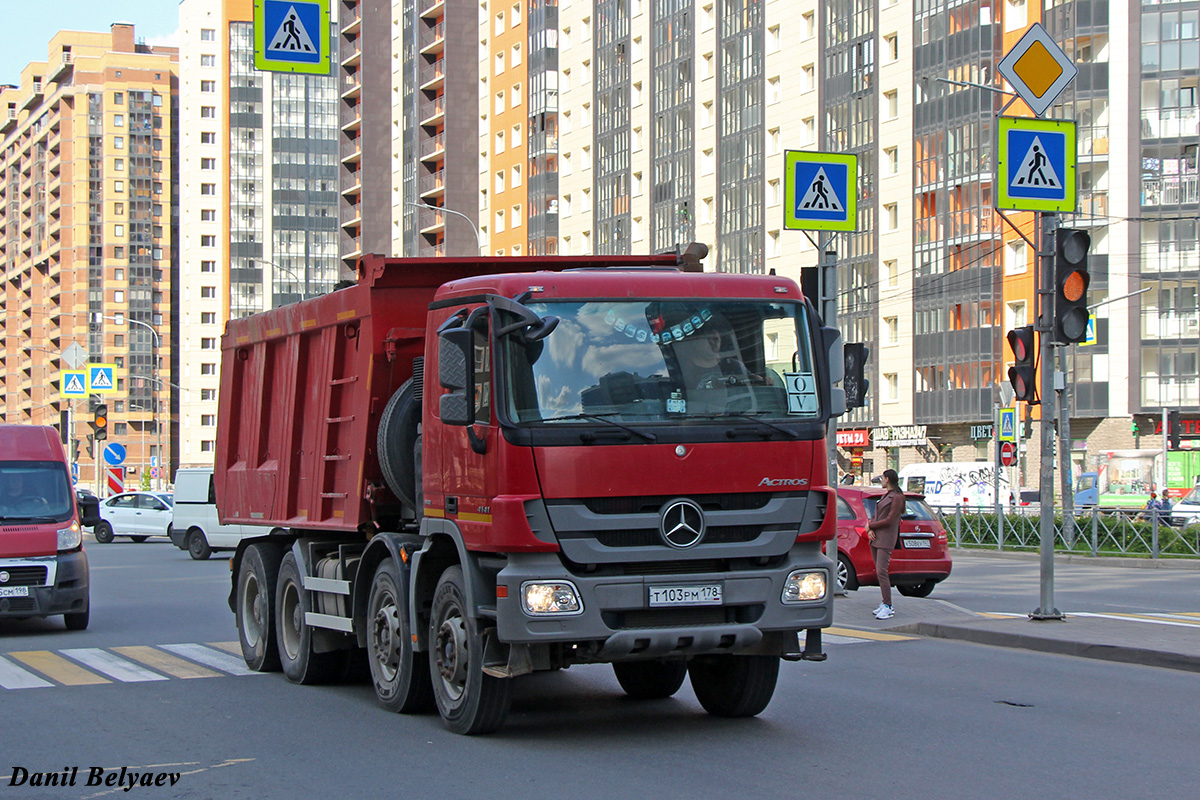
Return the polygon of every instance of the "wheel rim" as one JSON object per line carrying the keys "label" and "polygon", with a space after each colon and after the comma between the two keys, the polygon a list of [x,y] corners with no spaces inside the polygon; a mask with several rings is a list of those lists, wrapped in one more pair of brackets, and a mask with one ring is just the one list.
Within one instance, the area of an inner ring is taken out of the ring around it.
{"label": "wheel rim", "polygon": [[295,660],[300,656],[301,627],[303,623],[303,612],[301,606],[298,588],[294,582],[288,581],[284,587],[280,617],[282,633],[282,642],[289,659]]}
{"label": "wheel rim", "polygon": [[467,637],[465,621],[458,607],[449,607],[446,611],[438,628],[436,647],[436,663],[442,687],[445,694],[453,703],[459,701],[465,692],[469,655],[467,647]]}
{"label": "wheel rim", "polygon": [[198,533],[192,533],[189,538],[189,548],[192,554],[199,555],[202,549]]}
{"label": "wheel rim", "polygon": [[838,562],[836,579],[838,588],[844,590],[848,581],[849,575],[848,567],[845,561],[839,558]]}
{"label": "wheel rim", "polygon": [[379,596],[379,605],[372,619],[372,654],[384,680],[389,682],[395,679],[399,671],[400,629],[398,610],[394,595],[389,590],[382,590]]}
{"label": "wheel rim", "polygon": [[256,648],[262,640],[266,626],[265,622],[266,612],[266,599],[262,591],[256,576],[250,572],[243,588],[242,597],[242,619],[243,634],[247,644],[252,648]]}

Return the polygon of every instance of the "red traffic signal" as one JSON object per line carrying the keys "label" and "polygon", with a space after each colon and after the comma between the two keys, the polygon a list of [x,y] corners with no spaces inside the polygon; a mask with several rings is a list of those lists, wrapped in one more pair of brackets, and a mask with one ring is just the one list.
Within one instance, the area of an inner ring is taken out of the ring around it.
{"label": "red traffic signal", "polygon": [[1037,392],[1036,377],[1036,356],[1034,328],[1030,325],[1008,331],[1007,338],[1014,357],[1014,364],[1008,371],[1010,382],[1014,390],[1015,399],[1032,404],[1040,403]]}

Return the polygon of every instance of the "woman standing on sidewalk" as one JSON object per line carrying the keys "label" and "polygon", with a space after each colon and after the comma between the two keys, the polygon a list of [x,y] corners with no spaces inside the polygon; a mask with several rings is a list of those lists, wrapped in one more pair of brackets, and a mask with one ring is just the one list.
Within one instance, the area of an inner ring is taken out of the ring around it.
{"label": "woman standing on sidewalk", "polygon": [[899,487],[898,476],[895,470],[889,469],[882,473],[882,484],[887,493],[878,500],[873,517],[868,524],[868,537],[876,569],[876,574],[882,594],[882,603],[874,610],[874,616],[878,619],[887,619],[894,616],[890,579],[888,573],[892,552],[897,543],[899,532],[899,524],[905,508],[905,498]]}

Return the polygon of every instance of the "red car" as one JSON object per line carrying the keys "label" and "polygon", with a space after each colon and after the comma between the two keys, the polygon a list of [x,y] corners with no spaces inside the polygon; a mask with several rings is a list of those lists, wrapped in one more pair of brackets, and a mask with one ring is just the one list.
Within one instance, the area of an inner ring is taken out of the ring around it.
{"label": "red car", "polygon": [[[951,565],[946,532],[920,494],[906,494],[906,508],[900,524],[900,538],[891,558],[889,573],[893,585],[903,596],[927,597],[937,584],[949,576]],[[847,590],[856,590],[861,585],[878,585],[866,528],[878,501],[885,493],[881,488],[838,486],[838,586]]]}

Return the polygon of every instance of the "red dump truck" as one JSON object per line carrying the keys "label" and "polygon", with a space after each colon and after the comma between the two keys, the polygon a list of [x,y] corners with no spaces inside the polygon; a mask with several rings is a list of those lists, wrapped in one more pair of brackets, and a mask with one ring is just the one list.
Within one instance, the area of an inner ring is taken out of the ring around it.
{"label": "red dump truck", "polygon": [[609,662],[625,692],[639,698],[670,697],[688,676],[702,707],[719,716],[750,716],[764,709],[773,694],[781,658],[821,660],[820,631],[832,621],[832,569],[820,546],[835,535],[836,504],[826,476],[825,423],[845,405],[836,381],[841,346],[793,281],[776,276],[703,273],[702,244],[680,253],[654,256],[399,259],[366,256],[356,286],[229,323],[224,336],[215,479],[221,522],[264,526],[264,535],[243,541],[235,552],[230,599],[246,664],[257,670],[281,669],[295,683],[337,680],[356,659],[366,658],[380,704],[398,713],[437,709],[449,730],[468,734],[495,731],[508,715],[512,680],[530,672]]}

